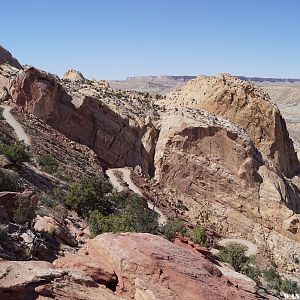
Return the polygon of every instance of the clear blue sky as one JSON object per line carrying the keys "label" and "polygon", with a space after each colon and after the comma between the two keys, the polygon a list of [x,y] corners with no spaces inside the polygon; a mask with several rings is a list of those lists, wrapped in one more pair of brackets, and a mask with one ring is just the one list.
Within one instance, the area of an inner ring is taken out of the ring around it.
{"label": "clear blue sky", "polygon": [[2,0],[1,5],[1,16],[0,20],[1,36],[0,44],[9,50],[23,64],[30,64],[42,69],[61,75],[68,69],[73,68],[80,70],[87,78],[108,79],[121,79],[127,76],[142,75],[160,75],[164,74],[181,75],[213,74],[227,72],[237,75],[300,78],[300,0],[138,0],[14,0]]}

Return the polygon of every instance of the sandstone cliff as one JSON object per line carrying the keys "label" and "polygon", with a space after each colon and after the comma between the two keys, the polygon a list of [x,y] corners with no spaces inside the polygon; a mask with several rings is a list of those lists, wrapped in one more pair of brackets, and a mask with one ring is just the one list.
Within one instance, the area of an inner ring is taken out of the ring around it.
{"label": "sandstone cliff", "polygon": [[291,177],[300,172],[300,165],[291,140],[287,131],[285,122],[282,117],[276,105],[271,102],[269,96],[260,88],[249,82],[240,80],[232,76],[226,74],[222,74],[217,76],[211,77],[202,76],[190,81],[184,86],[169,94],[167,100],[163,101],[164,104],[174,106],[184,106],[192,108],[201,108],[217,115],[221,115],[244,128],[251,138],[258,149],[276,164],[280,172],[282,171],[286,176]]}

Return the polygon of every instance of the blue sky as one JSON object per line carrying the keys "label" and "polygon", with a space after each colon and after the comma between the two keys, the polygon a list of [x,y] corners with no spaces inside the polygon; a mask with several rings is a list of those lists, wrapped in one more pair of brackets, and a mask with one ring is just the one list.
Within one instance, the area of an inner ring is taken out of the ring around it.
{"label": "blue sky", "polygon": [[226,72],[237,75],[271,77],[300,78],[300,0],[171,0],[30,0],[2,0],[1,5],[1,16],[0,20],[1,36],[0,44],[9,50],[22,64],[30,64],[42,69],[61,75],[68,69],[73,68],[80,70],[87,78],[106,79],[122,79],[127,76],[144,75],[192,75],[203,74],[212,75],[217,73]]}

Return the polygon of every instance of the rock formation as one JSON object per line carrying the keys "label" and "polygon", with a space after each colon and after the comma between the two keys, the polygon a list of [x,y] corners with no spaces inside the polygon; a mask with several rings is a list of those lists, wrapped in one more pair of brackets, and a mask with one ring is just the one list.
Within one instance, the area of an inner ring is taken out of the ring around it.
{"label": "rock formation", "polygon": [[[248,289],[244,290],[240,290],[232,285],[228,284],[229,279],[222,275],[222,273],[207,257],[190,247],[185,247],[179,243],[176,245],[160,237],[148,234],[128,233],[122,234],[103,234],[89,241],[87,245],[87,249],[78,255],[62,258],[54,262],[54,266],[75,270],[81,270],[93,278],[97,278],[97,274],[103,274],[99,280],[112,280],[112,274],[115,273],[118,279],[118,283],[116,287],[116,293],[126,298],[133,299],[179,299],[238,299],[257,299],[249,287],[251,280],[248,284]],[[108,269],[108,271],[103,270],[103,267]]]}
{"label": "rock formation", "polygon": [[70,138],[78,142],[86,145],[93,149],[100,159],[108,165],[118,167],[140,165],[145,172],[148,173],[152,158],[145,149],[142,140],[147,128],[142,128],[130,125],[128,119],[123,118],[111,109],[103,102],[99,99],[92,96],[73,97],[69,95],[60,83],[51,75],[33,68],[30,68],[19,73],[13,83],[12,91],[12,95],[14,102],[28,112],[41,119]]}
{"label": "rock formation", "polygon": [[228,119],[244,128],[258,149],[275,163],[280,171],[284,173],[287,177],[292,177],[300,171],[300,165],[291,140],[287,131],[285,122],[275,104],[271,103],[269,96],[260,88],[249,82],[240,80],[232,76],[225,74],[212,77],[208,77],[202,76],[190,81],[185,85],[177,90],[169,94],[165,103],[174,106],[183,106],[193,108],[201,108],[217,115],[223,116]]}
{"label": "rock formation", "polygon": [[22,69],[22,65],[18,62],[18,60],[12,56],[10,52],[5,49],[1,46],[0,47],[0,65],[5,63],[18,69]]}
{"label": "rock formation", "polygon": [[78,82],[83,81],[85,80],[85,78],[82,73],[76,70],[70,69],[72,70],[69,70],[64,74],[63,79],[66,80],[67,80],[75,82],[80,81]]}

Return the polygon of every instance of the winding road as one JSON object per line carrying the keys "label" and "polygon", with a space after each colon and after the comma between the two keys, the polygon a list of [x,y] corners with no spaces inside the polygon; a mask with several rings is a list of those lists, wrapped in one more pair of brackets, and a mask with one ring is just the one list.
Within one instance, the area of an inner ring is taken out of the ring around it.
{"label": "winding road", "polygon": [[14,117],[11,113],[11,108],[10,106],[2,105],[0,107],[4,109],[3,110],[2,114],[7,123],[13,128],[18,140],[23,141],[24,141],[25,144],[29,146],[31,145],[31,142],[29,137],[24,130],[22,126]]}
{"label": "winding road", "polygon": [[[142,197],[143,195],[141,191],[135,184],[132,180],[130,174],[131,176],[131,170],[130,170],[126,168],[116,168],[114,169],[109,169],[106,171],[106,175],[108,176],[111,183],[118,191],[123,191],[124,187],[117,176],[115,174],[116,171],[122,173],[122,177],[124,182],[127,183],[130,190]],[[167,223],[167,219],[164,215],[155,205],[148,201],[147,203],[149,208],[150,209],[154,211],[159,215],[158,222],[161,226]]]}

